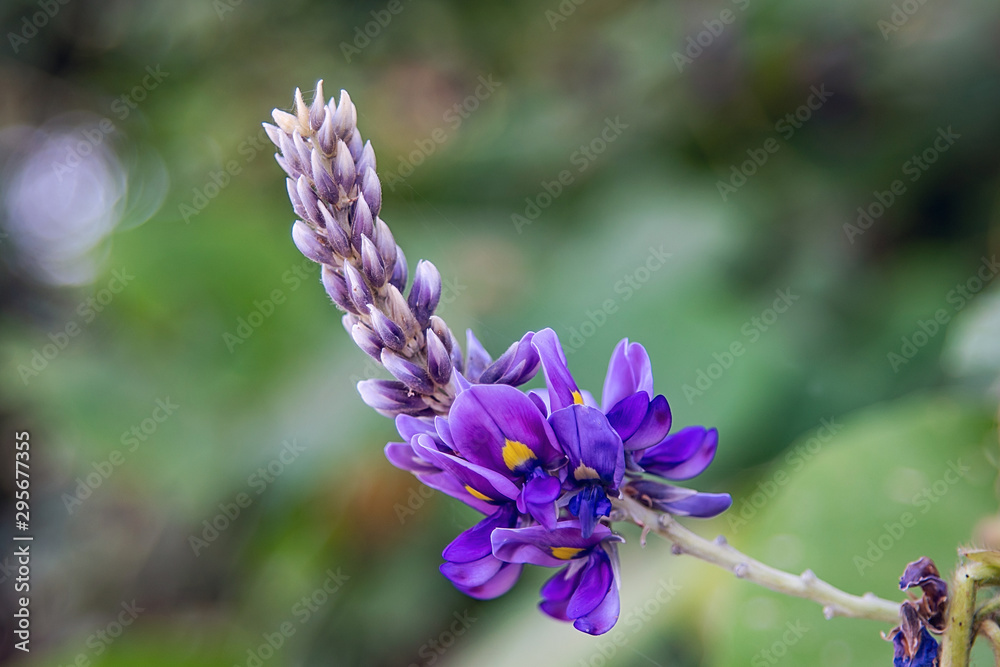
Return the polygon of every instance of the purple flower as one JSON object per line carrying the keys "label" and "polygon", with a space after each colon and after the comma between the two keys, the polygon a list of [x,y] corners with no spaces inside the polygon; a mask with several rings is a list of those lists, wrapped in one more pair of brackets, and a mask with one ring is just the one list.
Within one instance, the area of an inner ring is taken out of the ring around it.
{"label": "purple flower", "polygon": [[491,599],[506,593],[516,582],[523,568],[522,564],[505,562],[495,557],[492,552],[491,537],[497,529],[509,529],[517,524],[518,515],[513,505],[507,505],[498,509],[475,526],[460,534],[444,551],[442,555],[446,562],[440,566],[441,573],[463,592],[477,599]]}
{"label": "purple flower", "polygon": [[541,590],[543,600],[540,606],[543,612],[559,620],[572,621],[577,629],[592,635],[603,634],[612,628],[617,621],[620,610],[619,590],[620,584],[616,543],[624,540],[602,525],[598,526],[589,537],[582,537],[578,521],[560,521],[552,531],[538,526],[513,529],[495,529],[492,535],[493,554],[499,559],[509,563],[528,563],[549,567],[563,567],[558,573],[547,581]]}
{"label": "purple flower", "polygon": [[546,379],[546,393],[536,393],[536,406],[549,412],[549,421],[570,463],[565,487],[570,497],[568,511],[579,518],[584,536],[588,536],[599,518],[610,514],[611,498],[618,497],[623,478],[628,479],[623,491],[662,511],[688,516],[712,517],[729,508],[732,498],[727,494],[705,494],[641,478],[644,472],[675,481],[689,479],[703,472],[714,458],[718,440],[717,430],[700,427],[688,427],[673,435],[668,435],[673,418],[665,396],[653,394],[653,379],[649,357],[642,345],[622,340],[613,352],[604,384],[601,410],[588,406],[588,394],[580,390],[570,372],[557,335],[549,328],[534,334],[533,343],[539,352]]}
{"label": "purple flower", "polygon": [[900,625],[894,628],[886,638],[894,642],[894,667],[935,667],[938,659],[938,644],[929,631],[939,633],[945,630],[948,588],[932,560],[926,556],[907,565],[899,582],[901,591],[920,586],[924,594],[919,600],[907,599],[900,605]]}

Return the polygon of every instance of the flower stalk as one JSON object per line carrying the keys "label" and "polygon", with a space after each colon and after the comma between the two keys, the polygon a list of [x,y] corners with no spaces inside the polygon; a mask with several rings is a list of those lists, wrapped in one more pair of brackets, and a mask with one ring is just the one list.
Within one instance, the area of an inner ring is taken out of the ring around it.
{"label": "flower stalk", "polygon": [[738,551],[721,537],[713,541],[703,538],[684,527],[668,514],[662,514],[646,506],[636,498],[624,497],[611,501],[623,520],[628,520],[643,528],[644,532],[653,532],[673,543],[675,553],[690,555],[728,570],[738,577],[780,593],[811,600],[823,606],[823,614],[829,619],[838,616],[868,619],[888,623],[896,623],[899,618],[899,603],[880,598],[870,593],[859,596],[849,594],[820,579],[810,569],[797,576],[766,565]]}

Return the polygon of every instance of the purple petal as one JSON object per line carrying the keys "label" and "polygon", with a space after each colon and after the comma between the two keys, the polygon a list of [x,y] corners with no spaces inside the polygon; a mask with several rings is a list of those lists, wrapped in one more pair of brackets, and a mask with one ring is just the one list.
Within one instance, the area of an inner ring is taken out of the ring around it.
{"label": "purple petal", "polygon": [[602,406],[607,410],[629,395],[642,391],[646,392],[648,396],[654,396],[651,364],[647,353],[642,345],[637,343],[630,344],[625,337],[616,347],[611,356],[602,394]]}
{"label": "purple petal", "polygon": [[454,452],[454,446],[450,428],[447,420],[443,417],[437,416],[434,420],[434,425],[438,438],[450,449]]}
{"label": "purple petal", "polygon": [[576,620],[573,626],[580,631],[592,635],[601,635],[612,629],[617,622],[620,614],[620,599],[617,587],[612,586],[604,599],[594,611]]}
{"label": "purple petal", "polygon": [[478,382],[483,372],[492,362],[491,357],[475,336],[471,329],[467,329],[467,346],[466,377],[473,382]]}
{"label": "purple petal", "polygon": [[[634,394],[627,396],[617,403],[607,414],[607,420],[618,433],[623,441],[631,437],[642,424],[650,408],[649,396],[642,391]],[[659,437],[650,444],[658,442],[663,436]]]}
{"label": "purple petal", "polygon": [[481,500],[497,503],[507,500],[514,500],[520,495],[520,489],[504,476],[490,469],[480,466],[458,457],[441,452],[435,447],[433,438],[422,434],[413,441],[415,453],[441,469],[450,473],[466,486],[467,491]]}
{"label": "purple petal", "polygon": [[525,394],[508,385],[475,385],[459,395],[451,407],[449,421],[456,449],[468,460],[513,477],[525,474],[538,465],[550,465],[560,457],[551,428],[535,405]]}
{"label": "purple petal", "polygon": [[595,550],[591,555],[588,563],[584,569],[577,587],[569,601],[566,611],[571,618],[578,618],[586,615],[593,611],[606,597],[613,582],[613,576],[610,565],[603,551]]}
{"label": "purple petal", "polygon": [[507,562],[520,563],[529,563],[549,567],[562,567],[569,559],[585,557],[590,549],[604,540],[623,541],[606,526],[599,524],[590,538],[582,538],[579,521],[573,520],[565,520],[557,523],[554,529],[550,531],[542,526],[533,526],[525,528],[508,529],[502,528],[495,529],[491,537],[493,553],[496,557]]}
{"label": "purple petal", "polygon": [[556,477],[550,475],[537,467],[535,471],[527,480],[517,500],[517,509],[523,513],[529,514],[548,530],[554,529],[557,521],[557,511],[555,502],[561,493],[562,487],[560,480]]}
{"label": "purple petal", "polygon": [[440,572],[454,584],[463,587],[477,587],[485,584],[496,575],[504,563],[489,554],[478,560],[465,563],[451,562],[445,562],[439,566]]}
{"label": "purple petal", "polygon": [[667,435],[671,427],[672,417],[668,402],[664,396],[658,394],[649,404],[648,409],[641,424],[625,443],[625,449],[630,450],[645,449],[661,442]]}
{"label": "purple petal", "polygon": [[534,377],[540,366],[540,357],[531,343],[534,334],[528,331],[521,340],[515,343],[491,365],[483,371],[478,380],[481,384],[508,384],[512,386],[520,386]]}
{"label": "purple petal", "polygon": [[616,490],[624,475],[624,450],[621,439],[608,422],[607,418],[598,409],[580,405],[572,405],[554,412],[549,419],[553,431],[570,460],[570,472],[577,481],[599,478],[601,482]]}
{"label": "purple petal", "polygon": [[417,455],[408,443],[391,442],[386,445],[384,450],[386,457],[392,465],[400,469],[415,473],[434,473],[439,472],[439,469]]}
{"label": "purple petal", "polygon": [[671,480],[683,480],[693,478],[705,470],[714,458],[718,443],[718,433],[716,429],[708,429],[698,426],[687,427],[668,437],[658,444],[644,451],[638,461],[639,465],[648,472]]}
{"label": "purple petal", "polygon": [[471,597],[482,600],[493,599],[509,591],[517,581],[523,569],[522,565],[505,563],[489,581],[479,586],[470,587],[456,586],[460,591]]}
{"label": "purple petal", "polygon": [[583,398],[576,384],[569,371],[566,358],[557,335],[552,329],[544,329],[534,335],[532,343],[538,351],[544,371],[549,395],[550,405],[553,412],[574,404],[583,404]]}
{"label": "purple petal", "polygon": [[427,486],[458,500],[475,509],[485,515],[489,515],[496,511],[496,504],[482,500],[474,496],[469,492],[468,487],[464,484],[450,472],[438,472],[430,474],[417,473],[418,480]]}
{"label": "purple petal", "polygon": [[518,516],[512,503],[499,507],[492,515],[487,517],[471,528],[463,532],[444,549],[442,555],[445,560],[460,563],[466,563],[482,559],[487,555],[492,555],[492,549],[490,537],[494,529],[498,527],[511,528],[516,522]]}
{"label": "purple petal", "polygon": [[627,491],[631,494],[637,495],[642,502],[658,510],[679,516],[692,516],[698,518],[710,518],[727,510],[732,504],[731,496],[727,493],[718,494],[697,492],[693,490],[647,480],[640,480],[629,483]]}

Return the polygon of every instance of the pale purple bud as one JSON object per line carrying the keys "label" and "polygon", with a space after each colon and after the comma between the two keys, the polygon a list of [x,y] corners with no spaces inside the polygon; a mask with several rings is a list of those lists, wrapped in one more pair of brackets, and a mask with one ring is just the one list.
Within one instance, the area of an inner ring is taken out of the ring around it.
{"label": "pale purple bud", "polygon": [[293,208],[293,211],[301,218],[308,218],[307,213],[298,194],[297,181],[289,177],[286,182],[289,198]]}
{"label": "pale purple bud", "polygon": [[344,275],[351,298],[356,307],[359,312],[366,312],[368,307],[373,301],[373,297],[370,289],[366,283],[362,275],[354,267],[350,262],[345,262],[343,267]]}
{"label": "pale purple bud", "polygon": [[357,315],[350,313],[345,313],[341,319],[342,325],[349,336],[352,335],[354,325],[360,321]]}
{"label": "pale purple bud", "polygon": [[396,244],[393,236],[388,226],[380,218],[376,218],[374,232],[375,236],[374,241],[387,272],[390,276],[395,266],[396,258]]}
{"label": "pale purple bud", "polygon": [[335,182],[339,185],[344,188],[345,192],[350,191],[354,183],[356,175],[354,162],[346,145],[341,139],[337,144],[336,152],[333,162],[333,177]]}
{"label": "pale purple bud", "polygon": [[521,340],[513,344],[491,365],[483,371],[477,381],[483,384],[508,384],[514,386],[518,386],[530,380],[539,370],[541,362],[538,352],[532,344],[533,332],[529,332],[523,336]]}
{"label": "pale purple bud", "polygon": [[311,128],[315,131],[319,129],[325,118],[326,113],[323,86],[323,80],[318,80],[317,87],[314,98],[310,107],[309,120]]}
{"label": "pale purple bud", "polygon": [[329,263],[332,259],[332,254],[329,248],[324,245],[317,237],[307,224],[300,220],[293,223],[292,232],[293,240],[296,246],[302,254],[314,262],[322,264]]}
{"label": "pale purple bud", "polygon": [[375,331],[379,336],[383,345],[387,348],[398,352],[403,350],[406,344],[406,337],[400,327],[389,319],[372,304],[368,309],[373,327]]}
{"label": "pale purple bud", "polygon": [[361,251],[362,237],[366,236],[370,238],[374,235],[374,221],[369,207],[363,195],[359,195],[356,202],[355,202],[351,218],[351,236],[352,244],[356,250]]}
{"label": "pale purple bud", "polygon": [[316,135],[316,139],[322,152],[327,156],[332,155],[336,147],[337,137],[334,130],[334,123],[332,114],[328,108],[325,118]]}
{"label": "pale purple bud", "polygon": [[430,328],[442,342],[449,354],[452,353],[454,337],[444,320],[438,316],[432,315],[429,319]]}
{"label": "pale purple bud", "polygon": [[289,177],[296,178],[298,177],[299,173],[294,170],[284,156],[279,154],[275,154],[275,159],[276,161]]}
{"label": "pale purple bud", "polygon": [[378,361],[381,359],[382,348],[381,341],[376,333],[360,322],[353,325],[351,333],[353,338],[358,347]]}
{"label": "pale purple bud", "polygon": [[359,382],[357,387],[362,399],[366,404],[382,414],[389,416],[394,416],[399,413],[414,415],[428,413],[428,408],[420,395],[414,394],[402,383],[394,380],[370,379]]}
{"label": "pale purple bud", "polygon": [[364,145],[361,153],[359,157],[356,161],[357,172],[360,176],[366,174],[367,170],[370,169],[376,172],[376,157],[370,141],[367,141]]}
{"label": "pale purple bud", "polygon": [[[359,131],[356,129],[346,141],[353,160],[357,163],[363,152],[363,142]],[[364,172],[356,172],[358,175]]]}
{"label": "pale purple bud", "polygon": [[305,129],[309,127],[309,113],[304,101],[300,88],[296,88],[294,95],[294,104],[298,123],[301,128]]}
{"label": "pale purple bud", "polygon": [[297,129],[292,136],[292,142],[294,147],[294,151],[299,161],[303,173],[308,172],[311,161],[311,150],[308,144]]}
{"label": "pale purple bud", "polygon": [[427,343],[427,370],[430,377],[435,383],[442,386],[447,384],[450,378],[453,369],[452,362],[447,349],[444,343],[432,329],[428,329],[425,334],[425,339]]}
{"label": "pale purple bud", "polygon": [[362,170],[359,162],[358,169],[358,174],[364,174],[361,180],[361,192],[364,196],[370,207],[373,217],[378,217],[382,203],[382,191],[380,182],[374,169],[370,167]]}
{"label": "pale purple bud", "polygon": [[386,299],[384,310],[389,318],[400,326],[407,336],[413,336],[417,334],[419,330],[418,325],[406,301],[399,290],[395,286],[390,283],[384,287],[384,291]]}
{"label": "pale purple bud", "polygon": [[386,281],[385,267],[379,254],[375,246],[367,236],[362,236],[361,253],[362,269],[366,278],[371,286],[377,289],[384,285]]}
{"label": "pale purple bud", "polygon": [[422,327],[426,325],[437,306],[441,295],[442,284],[440,274],[434,265],[426,260],[420,260],[415,271],[414,281],[409,294],[408,303],[416,318]]}
{"label": "pale purple bud", "polygon": [[343,227],[329,211],[328,207],[323,201],[317,202],[317,207],[321,215],[322,221],[326,229],[327,238],[333,251],[338,255],[342,257],[348,257],[351,253],[351,249],[349,240]]}
{"label": "pale purple bud", "polygon": [[341,90],[339,103],[333,115],[333,130],[340,139],[346,138],[356,125],[356,111],[349,95],[346,90]]}
{"label": "pale purple bud", "polygon": [[311,187],[308,180],[304,174],[298,178],[297,185],[297,192],[304,211],[306,212],[305,218],[317,225],[322,224],[322,220],[317,207],[317,198],[316,194]]}
{"label": "pale purple bud", "polygon": [[359,312],[352,300],[350,294],[345,278],[328,265],[321,266],[321,276],[322,282],[329,296],[340,309],[350,313],[358,314]]}
{"label": "pale purple bud", "polygon": [[280,149],[281,147],[281,135],[287,136],[281,129],[274,125],[264,122],[262,125],[268,137],[274,145]]}
{"label": "pale purple bud", "polygon": [[401,292],[405,290],[408,278],[408,267],[406,258],[401,248],[397,244],[396,249],[396,260],[390,280],[390,283],[396,287]]}
{"label": "pale purple bud", "polygon": [[290,135],[282,133],[279,137],[278,144],[282,154],[292,169],[294,173],[290,174],[293,178],[297,178],[304,170],[302,161]]}
{"label": "pale purple bud", "polygon": [[413,391],[424,394],[429,394],[433,392],[434,386],[426,370],[388,349],[383,349],[381,355],[381,362],[390,373]]}
{"label": "pale purple bud", "polygon": [[311,169],[313,181],[319,198],[329,202],[336,202],[340,198],[335,184],[331,175],[326,166],[325,161],[321,156],[319,151],[313,151],[311,155]]}
{"label": "pale purple bud", "polygon": [[478,382],[481,375],[492,362],[491,357],[473,333],[471,329],[467,329],[467,346],[468,356],[466,364],[466,377],[473,382]]}

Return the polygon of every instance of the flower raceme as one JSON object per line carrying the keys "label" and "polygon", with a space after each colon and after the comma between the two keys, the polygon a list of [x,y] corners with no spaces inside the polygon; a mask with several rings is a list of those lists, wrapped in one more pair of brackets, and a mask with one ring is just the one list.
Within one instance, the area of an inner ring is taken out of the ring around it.
{"label": "flower raceme", "polygon": [[[323,284],[354,342],[388,371],[394,380],[370,379],[357,384],[363,400],[380,413],[394,418],[402,441],[388,443],[384,451],[391,464],[411,472],[426,485],[460,500],[485,515],[479,523],[458,536],[444,551],[441,572],[460,590],[481,600],[497,597],[514,586],[525,563],[561,569],[541,588],[542,611],[589,634],[604,634],[617,622],[620,606],[617,544],[623,541],[610,527],[612,502],[627,495],[660,512],[678,516],[713,517],[731,506],[729,494],[701,493],[660,480],[687,480],[703,472],[715,456],[718,432],[695,425],[670,434],[672,415],[665,396],[654,394],[650,360],[643,346],[622,339],[611,356],[600,404],[573,380],[558,336],[550,329],[527,333],[494,361],[470,330],[464,354],[447,324],[434,313],[441,297],[441,276],[431,262],[418,262],[407,297],[403,296],[409,278],[406,258],[381,216],[382,194],[372,143],[363,141],[356,125],[357,111],[344,90],[338,103],[325,101],[321,81],[310,106],[296,89],[293,114],[276,109],[265,131],[279,150],[276,160],[286,173],[289,198],[297,218],[290,231],[294,243],[306,257],[320,264]],[[546,387],[525,392],[518,389],[542,368]]]}
{"label": "flower raceme", "polygon": [[652,368],[643,346],[624,340],[614,349],[606,378],[602,405],[575,384],[556,333],[548,328],[530,337],[545,373],[546,388],[524,392],[511,386],[458,382],[459,389],[448,416],[430,419],[401,415],[395,420],[403,442],[388,443],[385,454],[394,465],[412,472],[425,484],[465,502],[485,515],[483,520],[457,537],[444,551],[441,572],[466,594],[483,599],[499,596],[514,586],[524,564],[563,568],[543,587],[541,610],[590,634],[603,634],[615,624],[619,612],[617,543],[623,540],[609,528],[612,500],[626,493],[659,510],[681,516],[712,517],[730,507],[730,495],[701,493],[654,479],[682,480],[697,476],[710,464],[717,447],[717,431],[693,426],[669,435],[671,414],[665,397],[653,394]]}

